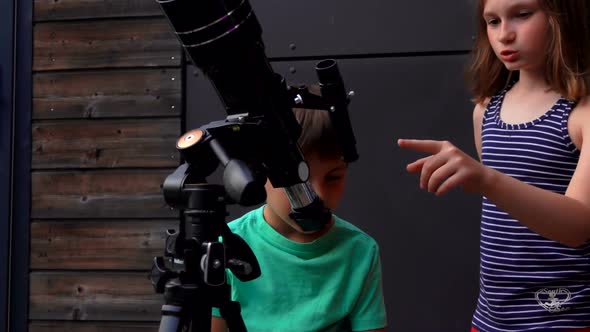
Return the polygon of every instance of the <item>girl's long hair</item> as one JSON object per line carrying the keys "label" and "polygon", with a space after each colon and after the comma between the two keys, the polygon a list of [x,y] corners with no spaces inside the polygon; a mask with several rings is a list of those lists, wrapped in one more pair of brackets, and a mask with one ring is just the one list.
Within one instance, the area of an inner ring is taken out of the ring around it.
{"label": "girl's long hair", "polygon": [[[540,7],[548,16],[550,30],[545,71],[546,82],[556,91],[568,99],[577,101],[590,93],[590,77],[589,73],[590,59],[590,32],[587,0],[538,0]],[[496,56],[489,42],[487,34],[487,24],[483,17],[485,0],[478,0],[477,15],[476,39],[473,47],[471,62],[467,72],[468,83],[476,103],[481,103],[505,87],[511,78],[511,73]]]}

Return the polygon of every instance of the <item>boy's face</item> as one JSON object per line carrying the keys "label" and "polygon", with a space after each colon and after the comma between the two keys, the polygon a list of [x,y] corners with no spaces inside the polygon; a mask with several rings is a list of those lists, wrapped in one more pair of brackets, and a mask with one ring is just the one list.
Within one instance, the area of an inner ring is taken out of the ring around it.
{"label": "boy's face", "polygon": [[[310,155],[305,157],[310,169],[310,175],[309,182],[315,191],[324,203],[324,205],[332,210],[336,208],[343,194],[345,181],[347,173],[347,165],[343,160],[335,158],[321,158],[316,155]],[[289,201],[283,188],[274,188],[268,180],[265,186],[267,194],[267,205],[270,209],[272,214],[271,218],[277,218],[298,232],[303,233],[303,231],[289,216],[291,209]]]}

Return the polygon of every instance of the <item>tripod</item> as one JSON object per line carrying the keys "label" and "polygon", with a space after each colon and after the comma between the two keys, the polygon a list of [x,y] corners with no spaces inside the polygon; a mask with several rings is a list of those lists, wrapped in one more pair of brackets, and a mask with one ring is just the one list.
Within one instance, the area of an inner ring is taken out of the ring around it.
{"label": "tripod", "polygon": [[[232,233],[225,222],[226,213],[226,195],[224,186],[204,183],[201,179],[198,184],[184,184],[191,177],[190,164],[183,164],[165,180],[164,191],[168,202],[186,201],[184,215],[180,222],[179,230],[168,230],[164,257],[156,257],[149,277],[157,293],[164,293],[165,303],[162,307],[162,316],[158,332],[211,331],[211,313],[213,307],[218,307],[231,332],[240,332],[247,331],[241,315],[239,302],[231,301],[231,288],[226,282],[226,267],[242,281],[249,281],[260,276],[260,268],[253,252],[242,238]],[[218,242],[221,236],[224,242]]]}

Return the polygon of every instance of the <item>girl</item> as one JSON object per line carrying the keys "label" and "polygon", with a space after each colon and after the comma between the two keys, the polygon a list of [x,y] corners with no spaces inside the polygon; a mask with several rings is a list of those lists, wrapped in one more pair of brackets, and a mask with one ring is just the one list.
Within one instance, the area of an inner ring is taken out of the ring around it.
{"label": "girl", "polygon": [[480,293],[473,319],[473,331],[590,331],[590,104],[586,97],[590,92],[589,68],[590,40],[587,18],[587,0],[480,0],[478,7],[478,31],[470,73],[476,104],[473,114],[476,146],[481,162],[474,160],[448,142],[424,140],[398,140],[399,146],[431,154],[408,165],[408,172],[420,173],[420,187],[439,196],[456,187],[483,195],[480,253]]}

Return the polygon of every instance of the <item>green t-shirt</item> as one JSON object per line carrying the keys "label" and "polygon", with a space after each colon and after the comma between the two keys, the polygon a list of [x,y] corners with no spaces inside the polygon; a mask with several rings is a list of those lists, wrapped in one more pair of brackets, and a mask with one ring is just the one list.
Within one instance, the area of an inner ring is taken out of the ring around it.
{"label": "green t-shirt", "polygon": [[[248,213],[229,224],[231,230],[242,237],[252,249],[260,264],[262,275],[253,281],[242,282],[228,272],[228,283],[232,289],[232,300],[240,302],[242,309],[241,313],[249,332],[278,331],[282,332],[297,331],[362,331],[386,327],[386,316],[382,289],[381,268],[378,245],[372,238],[353,225],[337,217],[331,230],[320,238],[310,243],[299,243],[291,241],[274,230],[264,219],[262,207]],[[219,316],[219,311],[214,307],[213,316]]]}

